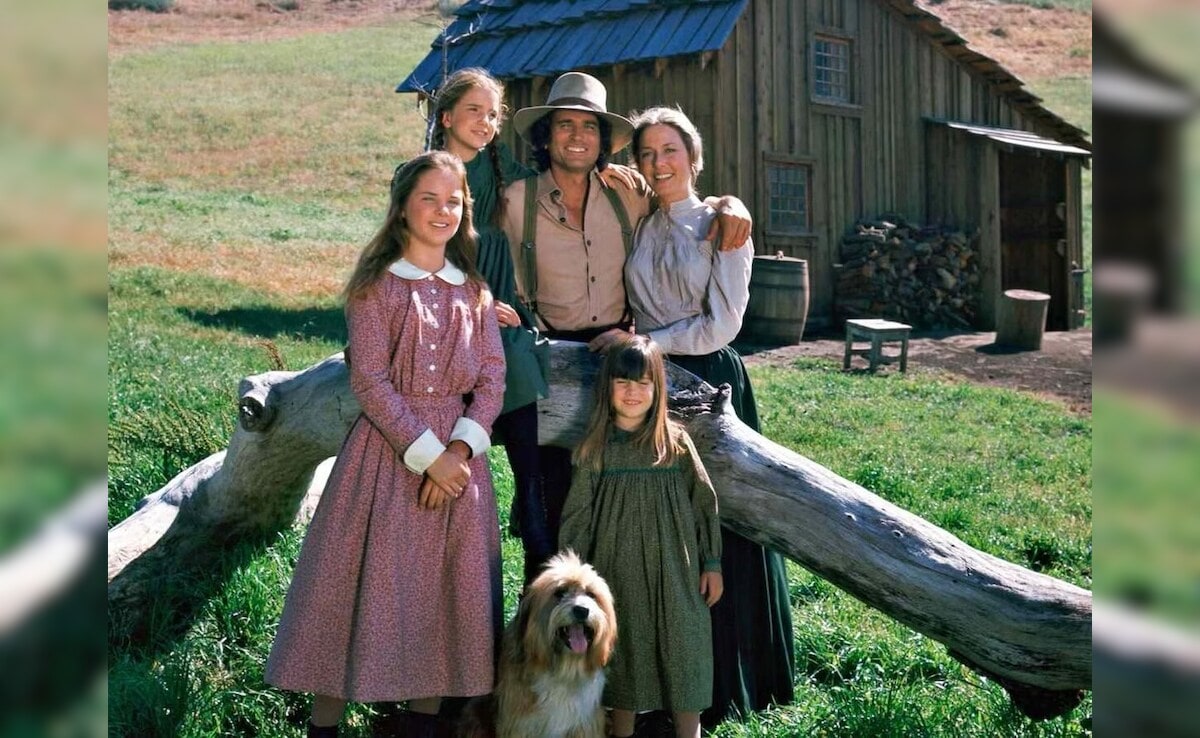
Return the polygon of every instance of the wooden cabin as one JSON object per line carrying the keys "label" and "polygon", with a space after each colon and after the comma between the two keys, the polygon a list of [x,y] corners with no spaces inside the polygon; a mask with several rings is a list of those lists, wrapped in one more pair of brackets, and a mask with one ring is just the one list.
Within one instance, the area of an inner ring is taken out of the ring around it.
{"label": "wooden cabin", "polygon": [[[679,104],[704,136],[706,168],[697,185],[703,194],[737,193],[754,213],[756,253],[782,253],[807,260],[810,285],[809,325],[830,327],[834,318],[834,291],[842,237],[861,219],[899,212],[914,223],[953,225],[978,236],[978,255],[982,262],[981,303],[973,321],[979,329],[993,328],[997,301],[1005,288],[1025,288],[1051,293],[1050,330],[1078,326],[1083,290],[1070,273],[1082,263],[1080,173],[1091,151],[1084,132],[1056,116],[995,61],[974,51],[935,16],[905,0],[474,0],[464,4],[427,57],[396,89],[401,92],[434,93],[445,69],[480,65],[505,81],[510,109],[543,104],[551,82],[563,71],[586,70],[606,83],[610,111],[625,113],[659,104]],[[502,135],[520,152],[525,149],[508,128]]]}

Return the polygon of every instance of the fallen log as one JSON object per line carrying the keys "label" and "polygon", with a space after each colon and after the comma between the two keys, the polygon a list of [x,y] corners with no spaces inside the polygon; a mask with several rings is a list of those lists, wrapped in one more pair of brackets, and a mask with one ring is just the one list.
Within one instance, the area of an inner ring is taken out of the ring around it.
{"label": "fallen log", "polygon": [[[686,424],[718,490],[723,522],[742,534],[774,548],[868,604],[943,644],[962,662],[1004,685],[1018,708],[1034,717],[1053,717],[1074,707],[1091,684],[1091,592],[975,550],[954,536],[747,428],[726,407],[727,394],[672,366],[670,407]],[[238,425],[227,449],[182,472],[109,532],[109,610],[137,611],[151,605],[161,576],[182,564],[204,566],[230,538],[269,535],[294,520],[318,463],[335,453],[359,411],[340,353],[302,372],[270,372],[241,381]],[[571,448],[582,436],[597,360],[582,344],[556,342],[552,354],[552,399],[538,404],[541,442]]]}

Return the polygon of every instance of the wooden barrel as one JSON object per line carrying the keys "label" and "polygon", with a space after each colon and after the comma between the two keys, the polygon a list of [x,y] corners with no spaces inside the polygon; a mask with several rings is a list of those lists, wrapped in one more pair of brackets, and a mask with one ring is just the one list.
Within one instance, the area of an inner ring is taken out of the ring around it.
{"label": "wooden barrel", "polygon": [[780,252],[773,256],[762,255],[754,257],[749,292],[749,302],[741,334],[746,339],[763,343],[786,345],[799,343],[804,331],[809,305],[809,288],[807,260],[787,257]]}

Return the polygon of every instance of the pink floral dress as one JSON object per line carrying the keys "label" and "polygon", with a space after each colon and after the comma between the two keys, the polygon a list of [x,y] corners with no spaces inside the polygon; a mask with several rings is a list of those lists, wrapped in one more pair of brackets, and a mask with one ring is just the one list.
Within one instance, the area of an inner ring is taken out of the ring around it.
{"label": "pink floral dress", "polygon": [[[500,409],[504,390],[505,365],[492,298],[451,264],[431,275],[401,259],[363,294],[349,301],[346,311],[350,336],[351,386],[363,410],[345,441],[306,536],[266,670],[266,681],[284,689],[316,693],[359,702],[394,701],[435,696],[475,696],[492,691],[494,646],[502,615],[499,534],[496,505],[486,454],[490,427]],[[432,511],[418,509],[418,493],[424,470],[453,437],[472,445],[471,482],[461,496]]]}

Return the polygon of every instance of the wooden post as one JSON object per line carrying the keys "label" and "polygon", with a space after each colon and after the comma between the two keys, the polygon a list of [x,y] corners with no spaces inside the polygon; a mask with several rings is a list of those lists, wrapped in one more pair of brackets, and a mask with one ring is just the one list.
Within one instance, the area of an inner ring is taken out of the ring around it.
{"label": "wooden post", "polygon": [[1050,295],[1030,290],[1013,289],[1004,291],[997,320],[996,344],[1008,346],[1024,350],[1040,350],[1046,323]]}

